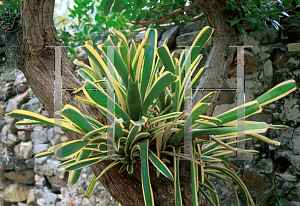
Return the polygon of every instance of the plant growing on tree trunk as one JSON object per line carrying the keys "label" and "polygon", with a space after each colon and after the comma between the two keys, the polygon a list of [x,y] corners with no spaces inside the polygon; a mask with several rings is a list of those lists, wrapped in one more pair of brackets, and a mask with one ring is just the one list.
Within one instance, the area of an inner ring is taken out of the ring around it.
{"label": "plant growing on tree trunk", "polygon": [[[256,153],[258,151],[236,149],[230,146],[237,141],[227,142],[225,141],[236,137],[236,120],[261,112],[263,106],[287,95],[296,89],[296,84],[294,80],[289,80],[278,85],[256,99],[217,116],[211,117],[202,114],[210,104],[203,102],[215,93],[209,93],[194,105],[190,113],[183,109],[185,105],[184,96],[187,88],[195,85],[206,71],[206,67],[202,68],[191,81],[191,77],[200,61],[202,56],[199,52],[204,45],[212,35],[213,29],[207,26],[198,34],[188,53],[182,52],[179,59],[173,57],[166,45],[167,39],[161,47],[157,48],[157,31],[153,29],[148,29],[144,40],[138,45],[133,40],[130,45],[125,37],[121,32],[114,30],[105,43],[96,47],[103,53],[99,55],[91,41],[87,41],[84,48],[89,57],[91,67],[77,60],[73,62],[82,68],[79,73],[85,80],[84,86],[73,93],[83,92],[85,98],[76,95],[76,100],[99,110],[114,125],[104,125],[92,117],[82,114],[76,107],[66,104],[61,113],[62,119],[60,123],[63,129],[79,134],[83,138],[51,147],[47,151],[34,156],[38,158],[54,154],[59,159],[68,160],[59,165],[69,172],[68,182],[75,184],[80,177],[82,168],[104,161],[114,159],[98,176],[94,175],[86,192],[87,198],[91,195],[96,182],[109,170],[114,167],[118,167],[120,173],[127,171],[129,175],[133,174],[139,163],[141,167],[141,178],[144,204],[148,206],[155,205],[149,172],[150,162],[157,170],[157,177],[161,174],[173,181],[176,205],[182,205],[182,197],[180,188],[179,167],[181,157],[190,161],[193,205],[199,205],[198,191],[214,206],[221,205],[215,186],[207,177],[211,176],[229,182],[232,186],[236,205],[240,205],[238,196],[232,181],[236,182],[242,192],[246,205],[255,205],[247,188],[237,175],[229,169],[214,164],[223,161],[227,162],[226,157],[237,152]],[[245,121],[244,132],[248,140],[255,138],[274,145],[281,144],[259,134],[264,132],[268,129],[284,129],[288,126],[267,124],[263,122]],[[14,110],[7,115],[16,118],[26,118],[32,120],[16,122],[17,125],[47,124],[59,126],[53,118],[47,118],[28,111],[20,110]],[[108,109],[108,102],[114,101],[106,90],[110,85],[114,85],[115,99],[115,109],[114,113]],[[113,139],[106,137],[114,127]],[[186,144],[186,134],[191,137],[190,145]],[[114,75],[110,70],[111,66],[116,70]],[[244,111],[244,115],[239,117],[239,111]],[[108,147],[113,144],[113,148]]]}

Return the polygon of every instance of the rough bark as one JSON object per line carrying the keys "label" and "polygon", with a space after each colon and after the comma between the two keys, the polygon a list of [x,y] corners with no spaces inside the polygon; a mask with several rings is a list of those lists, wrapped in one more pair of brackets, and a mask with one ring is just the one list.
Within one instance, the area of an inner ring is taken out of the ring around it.
{"label": "rough bark", "polygon": [[[54,48],[45,46],[63,46],[59,40],[53,22],[54,0],[23,0],[21,4],[21,19],[23,27],[23,41],[20,50],[22,61],[21,69],[25,76],[32,90],[47,111],[50,117],[54,117],[54,70],[55,64],[54,60],[55,52]],[[141,172],[139,166],[131,176],[125,172],[119,173],[119,167],[117,166],[106,173],[100,180],[103,185],[111,194],[114,198],[124,206],[140,206],[144,205],[140,176]],[[174,191],[173,182],[162,175],[157,178],[155,169],[151,166],[150,174],[151,184],[154,192],[155,204],[160,206],[175,205],[174,200]],[[76,77],[68,60],[66,50],[62,48],[62,88],[79,88],[83,85]],[[70,104],[78,108],[81,112],[94,118],[104,120],[100,113],[92,107],[88,106],[76,101],[73,94],[68,91],[64,91],[62,97],[62,105]],[[186,165],[190,165],[185,161],[181,162],[181,182],[183,191],[182,196],[184,200],[184,205],[191,205],[192,203],[189,169]],[[112,162],[106,161],[95,165],[92,168],[95,174],[99,175],[102,170]],[[67,131],[64,131],[70,140],[79,139],[83,137]]]}
{"label": "rough bark", "polygon": [[[239,34],[236,29],[236,27],[231,27],[229,23],[225,21],[232,18],[233,20],[232,11],[222,8],[226,7],[226,0],[212,0],[208,1],[204,0],[195,0],[198,4],[206,18],[210,27],[211,27],[215,30],[212,36],[213,38],[213,46],[205,64],[209,66],[206,73],[200,81],[198,88],[218,89],[223,88],[225,82],[229,73],[229,66],[232,62],[232,60],[236,50],[236,48],[232,47],[231,48],[228,46],[234,46],[238,44]],[[211,104],[209,108],[206,110],[206,114],[211,116],[214,108],[214,104],[217,100],[220,92],[217,92],[210,100]],[[205,96],[208,92],[198,92],[193,102],[193,104],[197,103],[201,98]]]}

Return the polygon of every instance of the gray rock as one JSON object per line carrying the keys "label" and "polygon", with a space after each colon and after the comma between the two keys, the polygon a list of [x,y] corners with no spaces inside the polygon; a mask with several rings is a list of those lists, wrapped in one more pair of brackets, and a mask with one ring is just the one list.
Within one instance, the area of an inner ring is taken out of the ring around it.
{"label": "gray rock", "polygon": [[26,170],[18,172],[16,171],[7,172],[5,173],[5,177],[16,182],[24,184],[28,184],[29,185],[34,184],[34,174],[33,170],[28,169]]}
{"label": "gray rock", "polygon": [[26,131],[18,131],[17,134],[18,134],[18,138],[22,140],[22,141],[26,141],[30,140],[30,132]]}
{"label": "gray rock", "polygon": [[14,82],[14,85],[17,86],[19,84],[23,83],[27,83],[27,81],[23,73],[19,73],[16,78]]}
{"label": "gray rock", "polygon": [[288,197],[290,200],[295,201],[299,201],[300,199],[300,188],[294,188],[296,189],[292,189],[289,194]]}
{"label": "gray rock", "polygon": [[7,133],[8,135],[10,125],[9,124],[5,124],[7,125],[4,125],[1,132],[3,136],[7,136]]}
{"label": "gray rock", "polygon": [[19,155],[17,155],[21,158],[19,159],[29,159],[32,153],[32,151],[33,145],[31,141],[27,141],[29,142],[21,142],[20,144],[20,148]]}
{"label": "gray rock", "polygon": [[250,32],[251,37],[252,36],[258,41],[262,43],[275,43],[279,41],[280,39],[280,32],[273,27],[269,27],[269,30],[266,29],[262,31],[254,31]]}
{"label": "gray rock", "polygon": [[30,206],[28,204],[24,203],[18,203],[18,206]]}
{"label": "gray rock", "polygon": [[[58,195],[53,193],[46,187],[45,186],[42,192],[42,198],[41,198],[37,200],[37,204],[41,206],[51,206],[55,205],[57,201]],[[38,194],[35,195],[38,196]]]}
{"label": "gray rock", "polygon": [[265,52],[270,53],[272,51],[271,47],[267,46],[262,46],[261,48],[261,52]]}
{"label": "gray rock", "polygon": [[5,124],[6,124],[5,119],[0,117],[0,130],[2,130]]}
{"label": "gray rock", "polygon": [[[284,130],[277,130],[275,131],[276,135],[276,136],[281,144],[282,146],[286,146],[290,148],[294,147],[293,146],[292,139],[294,131],[294,128],[288,127],[290,128],[288,128]],[[299,130],[300,132],[300,129]]]}
{"label": "gray rock", "polygon": [[272,61],[271,60],[267,60],[264,64],[264,72],[265,76],[269,76],[269,77],[273,75],[273,70]]}
{"label": "gray rock", "polygon": [[280,157],[282,157],[289,161],[291,161],[291,157],[293,153],[292,152],[291,150],[279,150],[279,149],[275,151],[274,156],[276,160]]}
{"label": "gray rock", "polygon": [[19,94],[15,96],[16,97],[11,98],[8,100],[8,104],[5,111],[8,113],[14,110],[19,109],[20,109],[20,105],[18,104],[18,100],[21,98],[22,94]]}
{"label": "gray rock", "polygon": [[178,36],[179,32],[179,27],[178,26],[172,27],[163,33],[161,39],[159,43],[159,47],[162,46],[166,38],[168,38],[168,40],[167,47],[168,45],[169,49],[171,49],[175,46],[176,42],[176,37]]}
{"label": "gray rock", "polygon": [[48,143],[49,141],[47,135],[47,128],[45,128],[41,125],[37,125],[34,129],[34,130],[35,131],[31,132],[30,137],[34,145],[35,144],[41,144]]}
{"label": "gray rock", "polygon": [[134,39],[135,40],[139,41],[137,40],[143,40],[145,37],[146,31],[145,30],[143,31],[138,32]]}
{"label": "gray rock", "polygon": [[53,145],[55,145],[54,140],[54,128],[52,127],[48,129],[47,132],[47,137],[49,142]]}
{"label": "gray rock", "polygon": [[288,204],[291,206],[300,206],[300,202],[296,201],[290,201]]}
{"label": "gray rock", "polygon": [[85,64],[90,65],[89,62],[88,56],[85,51],[81,49],[79,52],[78,57],[77,55],[77,59],[80,61],[83,61]]}
{"label": "gray rock", "polygon": [[48,165],[47,161],[47,157],[43,157],[41,158],[35,159],[34,172],[35,170],[37,174],[41,176],[53,176],[54,174],[53,168],[54,170],[54,168],[49,165]]}
{"label": "gray rock", "polygon": [[47,151],[47,150],[50,146],[49,142],[48,144],[42,144],[36,143],[38,144],[34,144],[33,148],[33,152],[36,154],[40,154],[39,153]]}
{"label": "gray rock", "polygon": [[37,111],[40,106],[40,103],[38,99],[36,98],[32,98],[34,99],[31,99],[26,103],[21,106],[21,109],[24,110],[25,110],[33,112]]}
{"label": "gray rock", "polygon": [[11,133],[10,132],[7,136],[6,140],[9,146],[13,146],[20,142],[21,141],[18,137],[17,135]]}
{"label": "gray rock", "polygon": [[14,165],[15,157],[11,157],[9,158],[7,159],[9,160],[5,160],[5,169],[6,171],[11,170],[12,170],[14,169]]}
{"label": "gray rock", "polygon": [[287,56],[285,53],[278,49],[276,49],[273,54],[273,58],[272,59],[275,64],[278,68],[297,68],[299,64],[299,61],[292,57]]}
{"label": "gray rock", "polygon": [[34,162],[35,162],[34,158],[30,158],[32,159],[27,159],[25,162],[28,168],[34,168]]}
{"label": "gray rock", "polygon": [[91,168],[83,168],[82,171],[81,177],[76,185],[72,186],[69,182],[66,187],[61,187],[61,194],[63,198],[61,198],[61,204],[63,205],[67,205],[73,203],[77,205],[106,205],[110,202],[111,205],[118,205],[115,200],[111,201],[110,200],[111,195],[108,193],[106,189],[102,186],[100,182],[97,182],[94,190],[91,197],[88,199],[83,196],[88,185],[93,175]]}
{"label": "gray rock", "polygon": [[192,31],[194,32],[185,33],[181,35],[176,38],[176,44],[179,46],[191,46],[195,39],[199,33],[201,31]]}
{"label": "gray rock", "polygon": [[35,182],[37,183],[34,183],[40,187],[42,187],[46,186],[46,181],[45,177],[42,177],[36,174],[35,177]]}
{"label": "gray rock", "polygon": [[293,181],[293,182],[297,181],[297,177],[293,175],[292,176],[288,170],[286,172],[282,174],[278,174],[279,176],[288,181]]}
{"label": "gray rock", "polygon": [[54,175],[60,178],[61,179],[63,179],[65,175],[65,169],[64,168],[60,168],[56,167],[55,169],[54,167]]}
{"label": "gray rock", "polygon": [[262,53],[260,56],[262,61],[266,60],[266,59],[270,58],[271,55],[268,53]]}
{"label": "gray rock", "polygon": [[27,169],[27,165],[23,162],[19,161],[21,160],[15,159],[14,164],[14,170],[18,172],[18,171],[22,171]]}
{"label": "gray rock", "polygon": [[203,28],[204,24],[203,22],[199,23],[200,22],[189,22],[185,24],[183,29],[180,28],[179,35],[182,35],[183,34],[192,32],[201,30]]}
{"label": "gray rock", "polygon": [[4,193],[3,191],[3,196],[4,200],[8,201],[9,202],[21,202],[26,201],[29,193],[29,191],[26,187],[16,184],[12,184],[5,188]]}
{"label": "gray rock", "polygon": [[30,189],[32,190],[29,190],[27,201],[27,204],[33,205],[36,204],[35,189]]}
{"label": "gray rock", "polygon": [[298,170],[300,171],[300,155],[292,155],[291,158],[291,162],[294,167]]}
{"label": "gray rock", "polygon": [[12,82],[10,82],[6,84],[5,85],[0,87],[0,100],[6,100],[12,97],[17,94],[16,90],[14,86],[14,83]]}
{"label": "gray rock", "polygon": [[[63,187],[67,186],[67,182],[64,180],[58,177],[54,176],[52,177],[50,177],[49,180],[50,183],[53,188],[59,191],[60,191],[61,187]],[[85,194],[85,191],[84,192]]]}
{"label": "gray rock", "polygon": [[22,93],[26,91],[29,87],[29,85],[25,83],[22,83],[17,85],[18,91],[20,93]]}
{"label": "gray rock", "polygon": [[259,171],[261,173],[268,173],[266,174],[272,173],[275,167],[275,164],[271,158],[264,158],[258,162],[254,167],[254,169],[255,171]]}
{"label": "gray rock", "polygon": [[297,103],[296,99],[290,97],[288,100],[287,97],[284,101],[284,108],[283,112],[285,113],[285,117],[287,120],[291,120],[298,121],[300,118],[299,105]]}
{"label": "gray rock", "polygon": [[241,41],[243,41],[245,45],[254,46],[250,48],[252,50],[253,54],[258,55],[261,51],[260,41],[259,43],[255,38],[251,36],[246,33],[247,34],[243,34],[241,37]]}
{"label": "gray rock", "polygon": [[291,43],[287,45],[288,50],[289,52],[293,52],[300,51],[300,43]]}
{"label": "gray rock", "polygon": [[281,20],[280,24],[285,26],[283,27],[285,28],[283,32],[285,37],[287,35],[289,43],[290,42],[294,42],[298,40],[300,40],[300,35],[299,37],[300,29],[300,19],[295,13],[291,13],[290,12],[289,17],[283,17]]}

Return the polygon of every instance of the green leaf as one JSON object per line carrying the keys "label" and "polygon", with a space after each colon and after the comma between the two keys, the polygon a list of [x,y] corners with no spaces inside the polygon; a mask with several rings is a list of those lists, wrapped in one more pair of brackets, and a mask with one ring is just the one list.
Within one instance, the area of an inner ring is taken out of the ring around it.
{"label": "green leaf", "polygon": [[238,23],[239,21],[238,17],[236,16],[232,22],[231,20],[231,26],[232,26]]}
{"label": "green leaf", "polygon": [[54,152],[53,152],[45,151],[47,152],[42,152],[34,156],[36,157],[33,158],[39,158],[48,156],[54,154]]}
{"label": "green leaf", "polygon": [[[84,88],[84,93],[86,96],[88,98],[92,100],[101,106],[105,108],[107,108],[107,95],[103,89],[102,90],[93,83],[88,80],[86,80]],[[128,114],[116,103],[115,104],[115,114],[117,117],[118,118],[122,118],[126,124],[130,122],[130,118]],[[112,99],[111,101],[113,101]]]}
{"label": "green leaf", "polygon": [[141,97],[138,81],[133,82],[129,76],[128,81],[127,100],[128,110],[129,116],[130,116],[132,120],[137,121],[139,120],[140,113],[142,105],[141,101]]}
{"label": "green leaf", "polygon": [[163,45],[157,49],[157,51],[158,55],[164,66],[166,71],[168,71],[172,73],[173,74],[175,74],[175,67],[173,61],[172,61],[170,52],[167,46],[165,45]]}
{"label": "green leaf", "polygon": [[[65,130],[71,131],[78,134],[83,135],[85,134],[85,132],[76,128],[75,126],[71,125],[64,120],[55,120],[54,122],[54,118],[47,118],[41,115],[39,115],[33,112],[22,110],[17,109],[7,114],[5,115],[7,115],[14,118],[23,118],[35,120],[35,121],[30,121],[34,124],[36,124],[36,121],[37,121],[41,123],[50,125],[55,126],[61,127],[63,129],[67,129]],[[20,121],[15,124],[18,125],[22,123],[22,121]]]}
{"label": "green leaf", "polygon": [[143,116],[139,121],[132,121],[131,119],[131,122],[132,128],[131,128],[128,136],[126,140],[125,147],[124,152],[125,150],[125,154],[129,155],[129,150],[130,146],[132,143],[137,133],[141,131],[142,129],[142,128],[147,121],[147,118]]}
{"label": "green leaf", "polygon": [[299,18],[300,18],[300,11],[292,11],[296,13]]}
{"label": "green leaf", "polygon": [[149,151],[149,158],[152,163],[163,175],[172,180],[173,180],[173,176],[171,172],[165,164],[150,150]]}
{"label": "green leaf", "polygon": [[152,189],[150,182],[149,168],[148,155],[149,143],[149,139],[146,139],[146,140],[139,142],[141,158],[141,174],[143,193],[145,205],[150,206],[154,206],[154,199]]}
{"label": "green leaf", "polygon": [[[235,126],[230,126],[226,127],[222,127],[205,129],[195,129],[188,131],[188,133],[191,132],[193,137],[199,137],[203,135],[231,135],[231,134],[235,135],[236,133],[237,127]],[[245,134],[254,133],[262,133],[266,131],[268,129],[269,125],[263,122],[258,123],[260,124],[244,125],[244,130]]]}
{"label": "green leaf", "polygon": [[123,0],[114,0],[114,4],[113,7],[112,12],[119,12],[121,7],[126,5],[124,4]]}
{"label": "green leaf", "polygon": [[61,112],[62,116],[63,117],[71,122],[86,132],[90,132],[90,131],[94,130],[94,129],[82,115],[80,111],[78,109],[71,105],[67,104],[63,109]]}
{"label": "green leaf", "polygon": [[67,171],[74,170],[83,169],[81,168],[86,167],[94,164],[101,161],[102,159],[106,159],[104,157],[106,157],[106,155],[104,152],[103,156],[103,158],[98,158],[100,157],[86,159],[78,161],[72,164],[71,164],[64,169]]}
{"label": "green leaf", "polygon": [[257,100],[260,106],[263,106],[279,99],[287,95],[297,89],[295,80],[289,80],[284,82],[283,82],[272,88],[272,89],[258,97],[256,100]]}
{"label": "green leaf", "polygon": [[97,181],[104,175],[105,171],[106,172],[110,169],[117,165],[118,164],[122,162],[120,161],[116,160],[108,166],[103,170],[102,171],[99,176],[94,180]]}
{"label": "green leaf", "polygon": [[174,75],[169,72],[164,72],[163,75],[158,78],[154,83],[154,84],[149,91],[148,95],[145,97],[145,101],[143,103],[141,111],[141,115],[146,116],[147,112],[149,107],[152,103],[165,88],[172,83],[176,81],[178,81],[179,77]]}
{"label": "green leaf", "polygon": [[114,0],[111,0],[107,1],[107,2],[104,6],[104,14],[106,17],[109,13],[111,9],[112,5],[114,2]]}
{"label": "green leaf", "polygon": [[137,7],[140,8],[141,8],[143,4],[143,0],[135,0],[136,4]]}
{"label": "green leaf", "polygon": [[257,20],[255,18],[249,17],[245,17],[240,19],[245,20],[252,23],[257,23]]}
{"label": "green leaf", "polygon": [[237,26],[240,31],[242,31],[242,33],[245,33],[245,28],[242,24],[238,23]]}
{"label": "green leaf", "polygon": [[[183,205],[182,202],[181,192],[180,185],[179,168],[179,164],[180,160],[178,157],[174,156],[174,183],[175,199],[175,206],[181,206]],[[181,148],[175,148],[173,147],[174,154],[175,153],[180,153]]]}
{"label": "green leaf", "polygon": [[141,76],[141,85],[140,83],[141,96],[142,100],[144,100],[146,96],[148,89],[150,89],[152,85],[150,84],[153,82],[149,82],[152,77],[156,74],[154,74],[155,64],[156,53],[157,39],[157,31],[153,29],[148,29],[146,33],[145,37],[149,43],[149,45],[145,51],[144,56],[145,54],[144,65],[143,63],[143,68],[140,78]]}
{"label": "green leaf", "polygon": [[130,145],[129,148],[132,148],[135,143],[140,140],[146,137],[149,137],[150,135],[150,133],[146,132],[141,132],[135,136]]}
{"label": "green leaf", "polygon": [[72,156],[78,152],[89,143],[89,141],[75,140],[73,140],[73,141],[65,143],[62,143],[58,149],[54,152],[56,157],[59,158],[66,158]]}
{"label": "green leaf", "polygon": [[96,179],[97,176],[93,175],[92,179],[86,191],[85,196],[85,197],[89,198],[92,194],[94,190],[96,182],[97,182]]}
{"label": "green leaf", "polygon": [[[77,169],[79,170],[69,172],[69,176],[68,180],[72,185],[73,183],[73,185],[77,183],[80,177],[81,173],[81,170],[83,169]],[[77,154],[76,159],[76,161],[81,161],[79,160],[87,159],[90,155],[92,151],[90,151],[82,150],[81,152]]]}

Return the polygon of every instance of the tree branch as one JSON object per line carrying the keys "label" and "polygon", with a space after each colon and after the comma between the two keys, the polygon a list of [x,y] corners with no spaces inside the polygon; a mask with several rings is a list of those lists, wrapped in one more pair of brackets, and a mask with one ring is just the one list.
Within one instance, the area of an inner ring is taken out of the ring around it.
{"label": "tree branch", "polygon": [[151,24],[159,23],[160,22],[171,18],[175,16],[188,11],[196,7],[198,7],[197,3],[195,1],[194,3],[186,7],[178,9],[173,11],[168,14],[167,14],[162,17],[158,18],[158,21],[154,20],[144,21],[138,23],[132,22],[131,24],[137,25],[139,26],[143,26]]}

